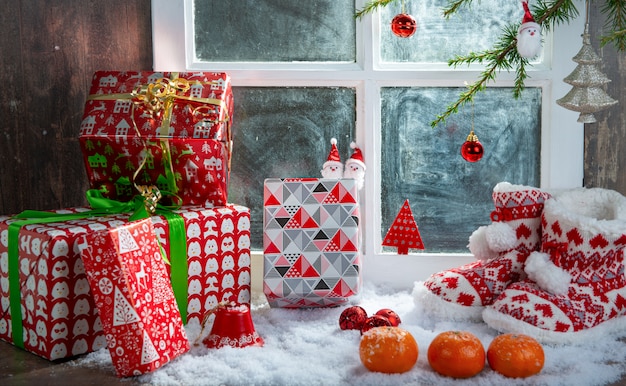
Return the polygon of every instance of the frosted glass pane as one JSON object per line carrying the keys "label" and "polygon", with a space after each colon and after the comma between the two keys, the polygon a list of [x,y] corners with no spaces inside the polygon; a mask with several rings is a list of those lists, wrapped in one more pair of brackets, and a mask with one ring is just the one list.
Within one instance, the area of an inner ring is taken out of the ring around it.
{"label": "frosted glass pane", "polygon": [[380,15],[380,30],[381,58],[382,62],[444,63],[458,55],[465,55],[472,51],[478,52],[492,47],[503,28],[510,23],[520,23],[524,14],[520,0],[503,0],[473,1],[470,8],[464,6],[447,20],[442,15],[442,8],[448,4],[447,0],[405,1],[405,13],[412,15],[417,20],[418,28],[415,34],[408,38],[399,38],[391,32],[390,23],[395,15],[401,13],[401,0],[382,9]]}
{"label": "frosted glass pane", "polygon": [[330,152],[330,139],[334,137],[338,140],[337,146],[342,160],[346,159],[353,153],[348,144],[355,138],[355,118],[356,93],[354,88],[286,88],[234,87],[235,110],[234,115],[234,139],[231,178],[229,193],[229,202],[245,205],[251,209],[252,247],[256,249],[262,249],[263,183],[264,179],[272,177],[282,178],[293,177],[321,177],[320,171]]}
{"label": "frosted glass pane", "polygon": [[466,161],[460,156],[460,148],[472,128],[471,107],[465,107],[436,128],[431,128],[430,123],[447,105],[455,100],[463,89],[455,88],[383,88],[381,92],[382,104],[382,154],[381,193],[382,221],[381,228],[383,237],[404,202],[408,198],[426,248],[425,252],[468,252],[466,246],[470,235],[478,226],[490,223],[490,213],[494,209],[491,197],[493,186],[502,181],[525,185],[540,186],[541,88],[526,88],[521,99],[515,100],[510,88],[489,88],[475,97],[474,130],[484,148],[484,157],[474,164]]}
{"label": "frosted glass pane", "polygon": [[194,0],[195,57],[201,61],[210,62],[290,62],[294,61],[327,62],[355,62],[356,54],[355,44],[356,40],[355,7],[353,1],[320,0],[310,1],[282,0],[242,0],[234,1],[212,0]]}

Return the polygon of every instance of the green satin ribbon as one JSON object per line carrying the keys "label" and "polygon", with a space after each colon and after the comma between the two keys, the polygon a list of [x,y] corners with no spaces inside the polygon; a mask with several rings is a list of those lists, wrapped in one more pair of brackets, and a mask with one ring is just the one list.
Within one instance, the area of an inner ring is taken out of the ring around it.
{"label": "green satin ribbon", "polygon": [[[136,196],[131,201],[123,202],[105,198],[99,190],[92,189],[87,192],[87,200],[93,209],[76,213],[58,213],[43,211],[26,210],[13,217],[18,220],[11,223],[8,230],[8,264],[9,286],[9,300],[11,313],[12,337],[15,346],[24,348],[23,329],[21,303],[21,285],[19,278],[19,232],[24,225],[58,222],[124,213],[132,213],[128,221],[133,221],[150,217],[142,196]],[[176,208],[157,205],[156,214],[165,217],[169,229],[170,255],[169,262],[160,242],[159,246],[164,260],[171,265],[171,277],[172,287],[183,322],[187,323],[187,293],[188,289],[187,272],[187,249],[185,225],[183,217],[171,211]]]}

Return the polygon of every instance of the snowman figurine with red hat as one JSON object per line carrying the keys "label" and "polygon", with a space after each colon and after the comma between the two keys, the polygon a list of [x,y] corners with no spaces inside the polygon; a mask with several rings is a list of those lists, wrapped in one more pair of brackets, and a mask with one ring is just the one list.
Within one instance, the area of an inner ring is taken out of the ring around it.
{"label": "snowman figurine with red hat", "polygon": [[321,174],[324,178],[331,179],[338,179],[342,177],[344,170],[344,166],[341,162],[338,150],[336,146],[337,142],[336,138],[331,138],[331,150],[329,153],[327,160],[322,167]]}
{"label": "snowman figurine with red hat", "polygon": [[522,0],[522,4],[525,12],[522,22],[518,30],[516,47],[519,55],[524,58],[533,58],[540,54],[542,46],[541,26],[537,23],[535,21],[529,9],[528,0]]}
{"label": "snowman figurine with red hat", "polygon": [[364,179],[366,168],[361,150],[357,146],[355,142],[351,142],[350,146],[353,150],[352,156],[346,161],[345,165],[345,169],[343,175],[344,178],[351,178],[356,179],[357,183],[357,187],[360,191],[364,184]]}

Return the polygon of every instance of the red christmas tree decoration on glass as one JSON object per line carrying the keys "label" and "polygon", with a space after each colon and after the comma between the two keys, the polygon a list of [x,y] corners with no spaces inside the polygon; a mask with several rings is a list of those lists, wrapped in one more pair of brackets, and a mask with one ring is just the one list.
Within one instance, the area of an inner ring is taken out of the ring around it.
{"label": "red christmas tree decoration on glass", "polygon": [[408,198],[404,203],[402,207],[388,231],[382,243],[383,246],[396,247],[399,254],[408,254],[408,249],[424,249],[424,247],[419,231],[409,204]]}

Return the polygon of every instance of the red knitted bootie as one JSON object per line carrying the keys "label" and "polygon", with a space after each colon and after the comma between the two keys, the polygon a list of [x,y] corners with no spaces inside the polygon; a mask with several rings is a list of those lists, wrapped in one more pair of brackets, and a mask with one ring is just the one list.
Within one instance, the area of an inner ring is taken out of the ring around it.
{"label": "red knitted bootie", "polygon": [[626,246],[626,198],[617,192],[598,188],[588,189],[576,189],[562,193],[546,202],[543,214],[543,231],[541,251],[530,253],[524,268],[529,278],[510,285],[493,304],[484,310],[483,319],[491,327],[501,331],[526,333],[546,343],[570,343],[600,335],[626,332],[626,281],[624,259],[624,250]]}
{"label": "red knitted bootie", "polygon": [[422,304],[424,311],[439,317],[456,320],[480,320],[485,306],[491,304],[510,283],[520,280],[523,275],[524,263],[529,253],[538,249],[540,245],[541,229],[540,220],[544,202],[551,196],[547,193],[532,187],[501,182],[494,187],[492,197],[496,208],[491,214],[492,224],[478,228],[470,237],[468,247],[477,260],[463,266],[447,270],[434,274],[423,283],[417,283],[413,293],[415,301]]}

